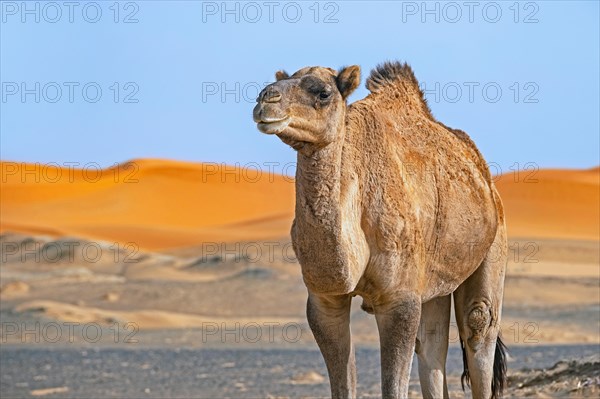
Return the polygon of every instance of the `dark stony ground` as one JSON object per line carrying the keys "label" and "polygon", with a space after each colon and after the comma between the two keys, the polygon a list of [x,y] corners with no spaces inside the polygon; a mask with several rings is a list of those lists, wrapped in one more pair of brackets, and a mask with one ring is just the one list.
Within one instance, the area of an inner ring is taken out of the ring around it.
{"label": "dark stony ground", "polygon": [[[5,345],[0,350],[0,365],[1,371],[0,390],[2,399],[36,396],[71,398],[210,398],[327,397],[328,386],[325,367],[319,351],[312,349],[247,349],[135,348],[129,349],[101,346],[77,347],[60,347]],[[550,368],[560,359],[581,359],[598,354],[599,348],[595,345],[569,345],[565,346],[520,346],[512,348],[509,366],[511,374],[520,376],[511,379],[513,386],[509,388],[509,397],[515,397],[519,391],[516,385],[531,382],[527,368]],[[379,397],[379,351],[375,348],[357,348],[358,386],[360,397]],[[460,391],[459,376],[462,370],[459,348],[451,347],[447,366],[452,397],[464,397]],[[420,396],[416,371],[414,366],[411,384],[411,396]],[[600,370],[600,363],[596,362],[586,366],[585,373],[592,376]],[[581,379],[580,383],[597,386],[598,382],[585,375],[571,377]],[[37,391],[54,387],[56,391]]]}

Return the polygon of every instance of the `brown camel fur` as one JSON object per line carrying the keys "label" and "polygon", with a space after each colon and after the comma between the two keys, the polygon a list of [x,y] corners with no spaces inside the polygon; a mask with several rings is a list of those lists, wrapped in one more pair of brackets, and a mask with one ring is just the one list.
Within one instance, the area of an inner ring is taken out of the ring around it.
{"label": "brown camel fur", "polygon": [[333,398],[356,397],[356,382],[354,353],[349,326],[351,297],[359,295],[363,298],[363,309],[375,315],[380,335],[383,398],[406,398],[413,351],[418,354],[420,379],[424,397],[448,397],[445,370],[450,312],[450,295],[454,293],[456,315],[465,358],[465,379],[470,382],[474,398],[500,397],[505,379],[504,347],[498,338],[507,250],[503,208],[484,159],[466,133],[449,128],[434,119],[409,65],[394,62],[383,64],[371,72],[366,84],[371,94],[347,107],[346,98],[360,83],[360,67],[352,66],[337,71],[321,67],[306,67],[290,76],[284,72],[277,72],[276,81],[261,92],[254,110],[254,119],[262,133],[274,134],[297,151],[296,194],[296,215],[291,233],[294,247],[308,291],[307,317],[328,369]]}

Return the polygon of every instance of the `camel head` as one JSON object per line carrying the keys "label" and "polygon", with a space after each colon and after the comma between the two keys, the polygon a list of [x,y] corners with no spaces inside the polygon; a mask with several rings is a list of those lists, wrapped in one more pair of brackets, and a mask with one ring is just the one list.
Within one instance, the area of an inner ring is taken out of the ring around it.
{"label": "camel head", "polygon": [[269,85],[262,90],[257,99],[257,104],[253,112],[253,117],[259,130],[266,134],[275,134],[283,141],[297,150],[307,147],[319,148],[327,145],[336,139],[345,125],[346,106],[346,99],[356,88],[360,82],[360,69],[358,65],[343,68],[338,72],[330,68],[318,67],[306,67],[289,76],[285,71],[276,72],[276,82]]}

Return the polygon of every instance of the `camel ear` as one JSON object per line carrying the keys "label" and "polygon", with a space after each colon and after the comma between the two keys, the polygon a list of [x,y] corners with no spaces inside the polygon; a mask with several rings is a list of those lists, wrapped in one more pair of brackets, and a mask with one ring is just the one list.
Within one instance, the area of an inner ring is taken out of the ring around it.
{"label": "camel ear", "polygon": [[276,81],[280,81],[280,80],[289,78],[289,74],[283,70],[282,70],[275,72]]}
{"label": "camel ear", "polygon": [[360,68],[357,64],[352,66],[341,68],[336,79],[336,84],[343,98],[345,99],[359,86],[360,82]]}

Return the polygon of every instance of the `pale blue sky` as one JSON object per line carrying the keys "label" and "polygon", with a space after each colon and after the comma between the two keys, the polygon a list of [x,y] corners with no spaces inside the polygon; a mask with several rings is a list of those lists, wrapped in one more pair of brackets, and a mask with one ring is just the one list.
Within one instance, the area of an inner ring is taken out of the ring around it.
{"label": "pale blue sky", "polygon": [[[479,2],[470,9],[462,3],[426,3],[431,13],[423,13],[422,2],[302,2],[227,2],[229,13],[223,12],[223,2],[169,1],[105,2],[77,2],[70,17],[66,5],[59,10],[45,2],[28,2],[31,10],[38,3],[39,15],[22,13],[21,2],[2,1],[1,50],[1,159],[34,162],[96,162],[104,166],[134,158],[149,157],[244,164],[295,161],[295,153],[277,139],[258,133],[251,116],[257,86],[272,81],[275,70],[284,68],[290,73],[306,65],[340,66],[359,63],[363,70],[363,85],[351,98],[352,102],[365,96],[364,78],[377,63],[391,59],[407,60],[413,67],[419,80],[427,87],[429,103],[435,116],[447,125],[465,130],[472,136],[489,162],[496,162],[506,171],[511,164],[533,162],[542,167],[591,167],[599,164],[599,7],[596,1]],[[22,84],[34,93],[21,98]],[[103,91],[97,102],[92,102],[97,86]],[[97,23],[87,22],[95,20],[97,4],[102,12]],[[35,102],[36,81],[39,85],[40,103]],[[73,89],[73,99],[69,100],[69,84]],[[56,87],[61,87],[62,95],[57,99]],[[125,103],[126,95],[137,103]],[[128,17],[137,23],[122,23]],[[87,83],[87,98],[81,92]],[[495,103],[498,87],[502,92]],[[229,90],[222,99],[222,88]]]}

